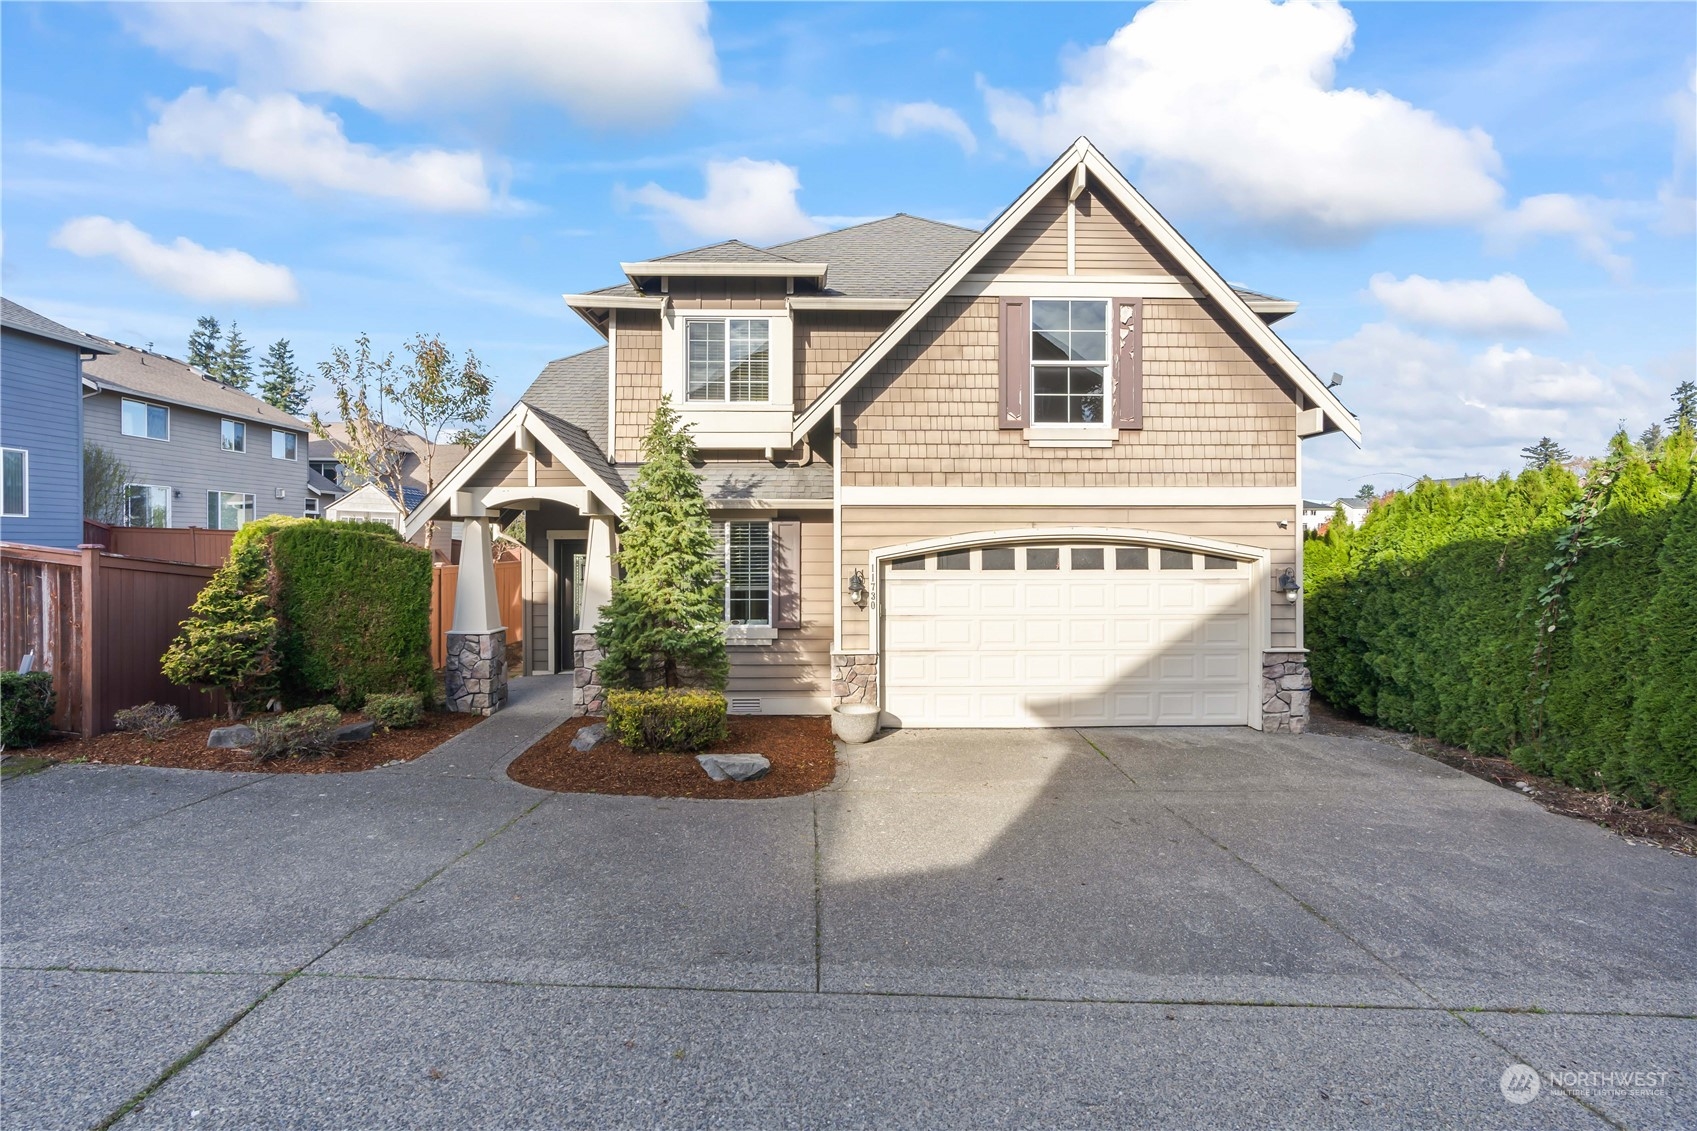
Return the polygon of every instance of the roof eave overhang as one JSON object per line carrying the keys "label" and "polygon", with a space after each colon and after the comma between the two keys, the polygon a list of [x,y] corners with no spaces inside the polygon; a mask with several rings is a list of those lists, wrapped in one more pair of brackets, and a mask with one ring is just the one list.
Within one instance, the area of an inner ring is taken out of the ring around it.
{"label": "roof eave overhang", "polygon": [[309,422],[290,417],[283,421],[276,421],[247,410],[238,410],[217,406],[210,406],[152,392],[140,390],[98,376],[92,377],[84,375],[84,387],[94,393],[107,393],[138,398],[156,403],[274,428],[300,432],[311,438],[314,434]]}
{"label": "roof eave overhang", "polygon": [[787,300],[790,310],[843,310],[902,311],[912,304],[910,299],[894,297],[813,296],[792,296]]}
{"label": "roof eave overhang", "polygon": [[73,331],[65,335],[62,335],[36,327],[23,324],[10,319],[0,319],[0,328],[78,349],[81,353],[95,355],[114,355],[119,351],[115,348],[109,348]]}

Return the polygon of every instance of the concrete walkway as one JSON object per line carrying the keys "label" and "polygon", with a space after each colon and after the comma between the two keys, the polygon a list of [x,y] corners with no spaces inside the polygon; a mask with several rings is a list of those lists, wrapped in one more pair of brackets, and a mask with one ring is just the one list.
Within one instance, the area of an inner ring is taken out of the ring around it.
{"label": "concrete walkway", "polygon": [[[4,1124],[9,1127],[434,1127],[649,1126],[1684,1127],[1697,1101],[1697,862],[1626,842],[1436,763],[1370,740],[1226,730],[897,733],[846,752],[836,784],[812,796],[754,803],[544,794],[505,779],[504,765],[565,715],[566,681],[516,682],[513,707],[408,766],[342,776],[229,775],[128,767],[62,766],[0,786]],[[1547,1072],[1671,1072],[1636,1092],[1569,1075],[1524,1106],[1505,1102],[1498,1080],[1517,1061]]]}

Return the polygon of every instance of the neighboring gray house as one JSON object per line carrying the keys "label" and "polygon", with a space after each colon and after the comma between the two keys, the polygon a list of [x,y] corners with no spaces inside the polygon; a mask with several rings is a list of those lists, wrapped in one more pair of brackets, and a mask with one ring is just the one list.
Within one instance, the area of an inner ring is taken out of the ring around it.
{"label": "neighboring gray house", "polygon": [[0,458],[0,540],[58,548],[74,548],[83,541],[82,470],[83,427],[81,411],[82,360],[114,352],[110,346],[58,324],[5,298],[0,301]]}
{"label": "neighboring gray house", "polygon": [[126,525],[236,529],[248,521],[274,514],[305,516],[314,513],[308,486],[308,424],[254,397],[218,381],[180,360],[113,342],[114,351],[84,367],[91,389],[84,401],[85,440],[105,447],[131,468],[133,478],[126,490]]}

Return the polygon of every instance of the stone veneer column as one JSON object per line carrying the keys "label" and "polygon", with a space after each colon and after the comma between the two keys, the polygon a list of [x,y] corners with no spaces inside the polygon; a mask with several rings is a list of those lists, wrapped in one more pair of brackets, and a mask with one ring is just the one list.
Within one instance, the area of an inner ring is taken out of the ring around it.
{"label": "stone veneer column", "polygon": [[506,705],[508,698],[508,671],[506,659],[506,632],[503,627],[490,632],[472,633],[451,631],[446,634],[447,660],[445,673],[447,709],[456,712],[491,715]]}
{"label": "stone veneer column", "polygon": [[579,713],[594,716],[604,716],[606,712],[605,690],[599,681],[596,666],[604,656],[593,632],[580,632],[573,635],[574,667],[573,705]]}
{"label": "stone veneer column", "polygon": [[878,688],[878,655],[871,653],[832,653],[832,705],[875,704],[879,701]]}
{"label": "stone veneer column", "polygon": [[1263,653],[1262,706],[1263,731],[1301,733],[1307,729],[1310,713],[1311,679],[1306,663],[1306,653],[1302,651],[1268,651]]}

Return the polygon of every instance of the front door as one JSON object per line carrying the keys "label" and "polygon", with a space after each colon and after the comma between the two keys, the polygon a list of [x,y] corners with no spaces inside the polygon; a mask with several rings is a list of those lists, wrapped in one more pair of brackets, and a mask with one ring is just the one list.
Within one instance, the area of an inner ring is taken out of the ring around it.
{"label": "front door", "polygon": [[582,604],[588,543],[582,539],[557,539],[553,541],[555,586],[552,633],[555,672],[573,671],[575,665],[573,637],[582,622]]}

